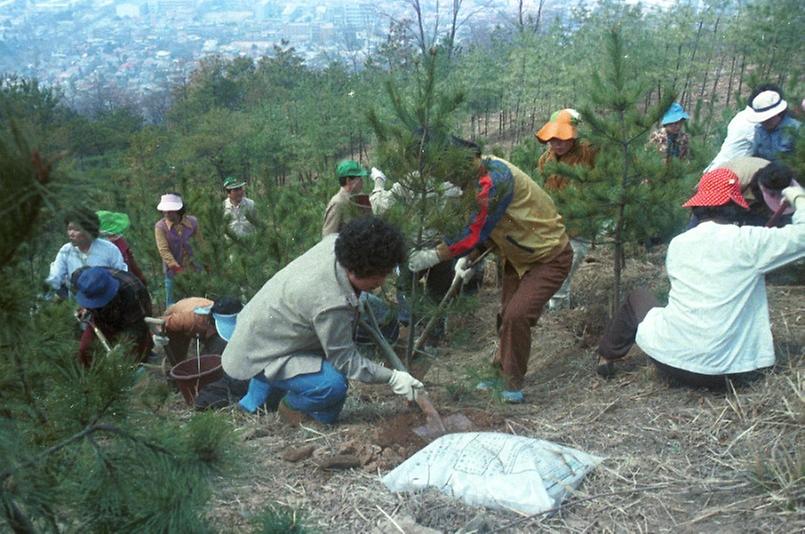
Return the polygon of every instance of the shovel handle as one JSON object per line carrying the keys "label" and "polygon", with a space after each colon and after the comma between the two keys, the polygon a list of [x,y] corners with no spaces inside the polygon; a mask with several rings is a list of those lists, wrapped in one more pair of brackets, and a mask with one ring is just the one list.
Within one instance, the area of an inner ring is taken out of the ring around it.
{"label": "shovel handle", "polygon": [[[433,427],[442,433],[447,433],[440,415],[433,405],[427,393],[423,388],[416,392],[415,401],[425,415],[429,426]],[[407,372],[405,366],[379,331],[372,326],[366,323],[363,319],[359,319],[359,324],[372,335],[378,345],[384,353],[392,367],[399,371]]]}
{"label": "shovel handle", "polygon": [[435,427],[439,432],[443,433],[447,432],[441,417],[440,415],[433,405],[428,395],[424,390],[421,390],[416,393],[416,403],[422,411],[425,416],[429,426]]}
{"label": "shovel handle", "polygon": [[774,227],[784,212],[789,206],[788,202],[785,200],[783,200],[768,221],[765,226],[771,228],[769,227]]}
{"label": "shovel handle", "polygon": [[[459,277],[455,277],[449,289],[440,302],[435,313],[428,322],[418,338],[415,342],[414,349],[416,351],[421,349],[427,336],[435,324],[446,305],[459,291],[463,285],[463,281]],[[467,268],[473,268],[492,251],[488,248],[475,259]]]}

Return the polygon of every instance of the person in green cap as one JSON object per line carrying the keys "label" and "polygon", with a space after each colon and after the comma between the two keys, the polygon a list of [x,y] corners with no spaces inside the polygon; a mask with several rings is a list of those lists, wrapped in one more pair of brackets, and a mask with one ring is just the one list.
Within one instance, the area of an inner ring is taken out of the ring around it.
{"label": "person in green cap", "polygon": [[223,203],[224,213],[228,223],[228,228],[234,236],[241,238],[250,235],[255,231],[256,209],[254,201],[245,196],[245,191],[246,181],[233,176],[230,176],[225,179],[223,184],[227,197]]}
{"label": "person in green cap", "polygon": [[141,269],[135,260],[133,252],[128,243],[122,234],[130,225],[130,220],[127,214],[123,213],[100,210],[96,212],[100,223],[100,233],[101,237],[109,241],[117,247],[120,251],[129,271],[141,281],[146,288],[148,286],[147,281]]}
{"label": "person in green cap", "polygon": [[357,207],[371,215],[371,207],[366,196],[360,196],[363,186],[363,178],[369,175],[368,171],[359,163],[353,160],[342,160],[336,168],[336,174],[340,184],[340,190],[330,200],[325,211],[322,237],[339,232],[345,223],[352,219],[354,214],[353,207]]}

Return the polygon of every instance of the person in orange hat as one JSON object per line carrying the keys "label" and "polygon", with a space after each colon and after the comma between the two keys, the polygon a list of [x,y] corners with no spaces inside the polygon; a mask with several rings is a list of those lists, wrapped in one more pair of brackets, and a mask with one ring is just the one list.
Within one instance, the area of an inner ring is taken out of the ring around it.
{"label": "person in orange hat", "polygon": [[[550,119],[535,135],[540,142],[549,145],[547,149],[540,157],[537,164],[539,172],[544,175],[546,165],[550,162],[555,162],[575,166],[594,167],[596,152],[592,146],[585,140],[579,139],[577,126],[579,121],[579,114],[575,109],[567,108],[555,112]],[[549,309],[553,310],[565,306],[570,307],[570,287],[572,277],[586,256],[589,248],[589,242],[577,236],[573,230],[571,222],[568,226],[568,233],[570,237],[574,255],[573,262],[571,269],[563,285],[549,301]],[[555,198],[555,193],[570,185],[570,179],[559,174],[553,174],[546,177],[543,188]]]}
{"label": "person in orange hat", "polygon": [[[540,143],[546,144],[547,148],[538,159],[537,166],[540,173],[544,173],[545,166],[550,162],[557,162],[575,166],[580,165],[591,167],[595,164],[596,150],[585,140],[579,139],[577,127],[580,119],[579,113],[575,109],[567,108],[553,113],[550,119],[541,129],[536,132],[535,136]],[[549,192],[562,190],[570,183],[568,178],[557,174],[553,174],[545,178],[543,189]]]}
{"label": "person in orange hat", "polygon": [[655,297],[643,288],[632,292],[607,327],[597,350],[599,361],[597,372],[606,378],[614,375],[614,362],[625,356],[635,342],[644,351],[660,372],[674,381],[697,387],[723,389],[728,379],[744,382],[761,376],[760,371],[773,365],[775,358],[765,286],[765,273],[805,256],[805,189],[795,184],[783,190],[782,195],[795,210],[792,224],[782,228],[739,226],[735,223],[749,207],[741,192],[739,177],[730,169],[718,168],[703,175],[695,195],[685,203],[701,221],[698,225],[673,239],[668,248],[666,266],[671,285],[668,305],[662,308]]}

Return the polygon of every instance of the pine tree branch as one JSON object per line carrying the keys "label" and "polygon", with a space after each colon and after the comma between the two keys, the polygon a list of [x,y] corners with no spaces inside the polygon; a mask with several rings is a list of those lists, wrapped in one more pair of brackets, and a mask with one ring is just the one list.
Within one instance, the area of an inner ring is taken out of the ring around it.
{"label": "pine tree branch", "polygon": [[13,500],[9,498],[3,502],[4,513],[13,532],[17,534],[35,534],[36,530],[30,520],[19,508]]}
{"label": "pine tree branch", "polygon": [[131,441],[142,445],[155,452],[171,456],[173,453],[164,448],[149,442],[122,429],[113,425],[112,424],[90,424],[81,431],[39,453],[38,455],[16,466],[12,467],[0,472],[0,482],[4,482],[9,477],[19,470],[35,465],[54,453],[99,431],[113,433]]}

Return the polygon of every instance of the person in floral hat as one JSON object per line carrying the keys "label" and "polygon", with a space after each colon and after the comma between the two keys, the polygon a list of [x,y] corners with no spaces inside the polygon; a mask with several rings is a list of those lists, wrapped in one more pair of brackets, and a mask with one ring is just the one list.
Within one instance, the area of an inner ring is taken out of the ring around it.
{"label": "person in floral hat", "polygon": [[735,223],[749,207],[741,192],[739,177],[730,169],[718,168],[703,175],[695,195],[682,206],[692,208],[701,223],[673,239],[668,248],[666,267],[671,284],[668,305],[663,307],[649,291],[641,288],[632,292],[608,325],[598,347],[598,374],[610,378],[614,373],[614,362],[625,356],[635,342],[645,352],[661,374],[676,382],[697,387],[724,389],[728,379],[740,382],[749,381],[762,375],[760,371],[773,365],[775,358],[765,286],[765,273],[805,256],[805,190],[796,184],[785,188],[781,194],[795,210],[792,224],[782,228],[739,226]]}

